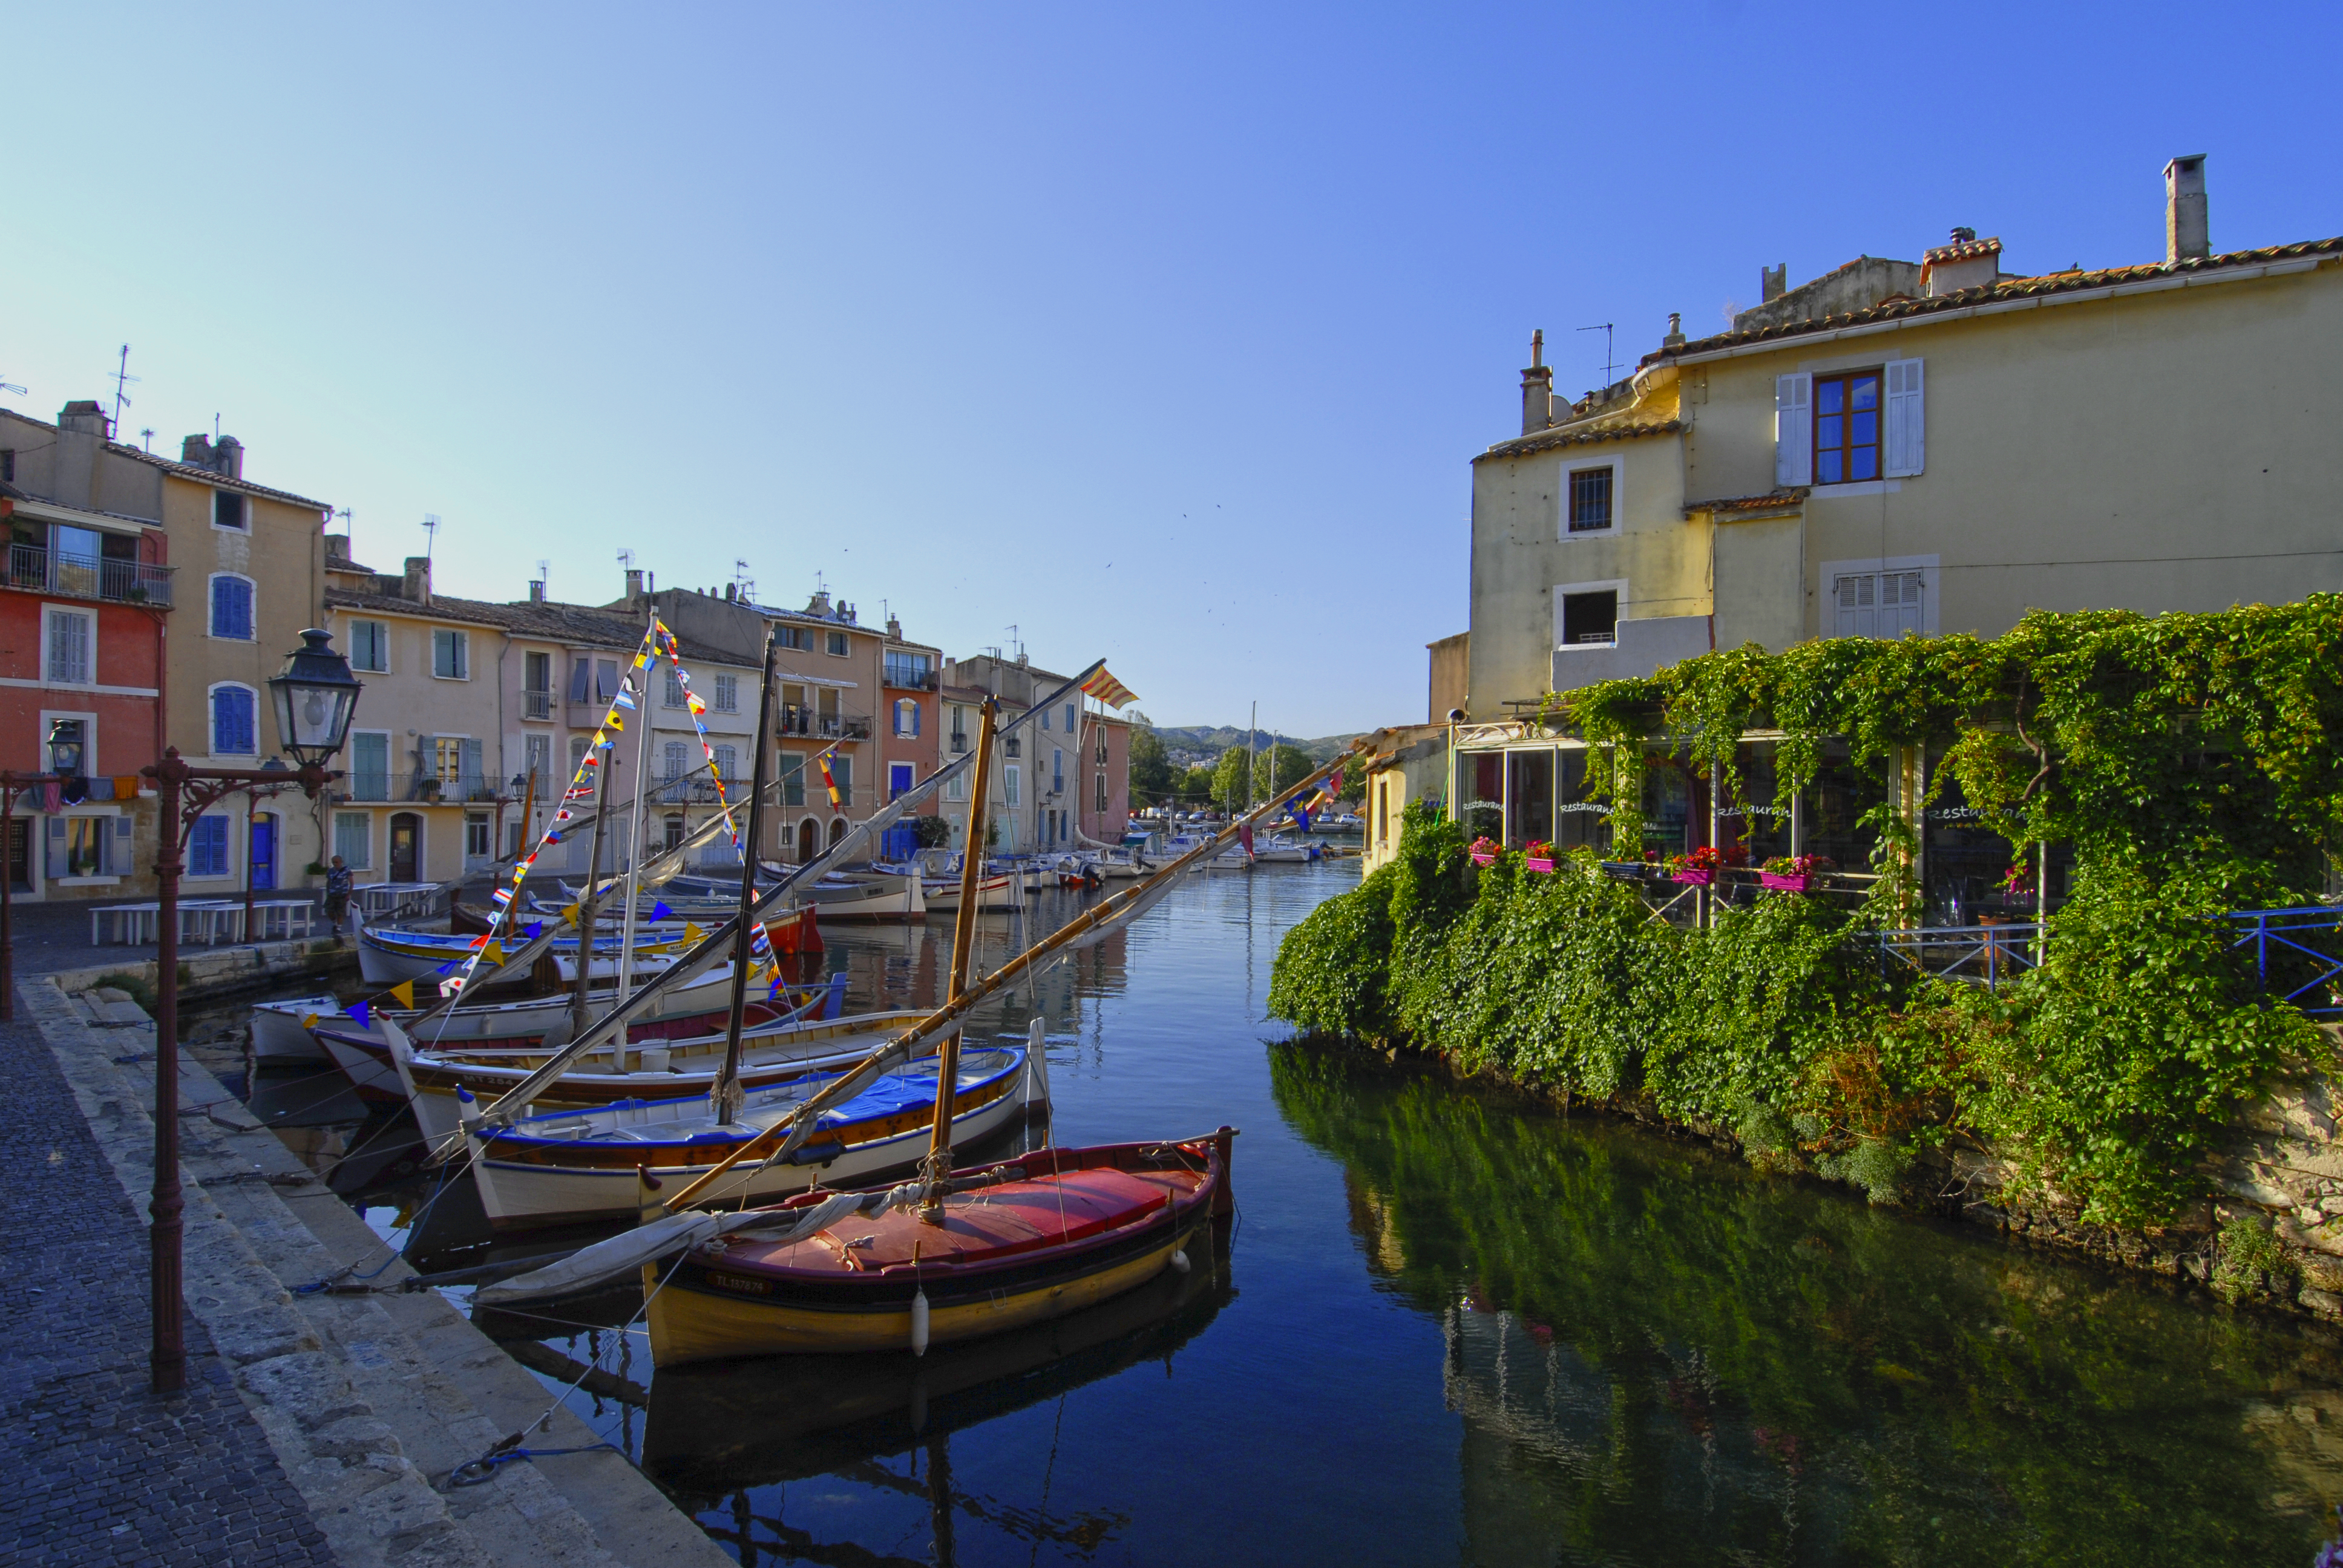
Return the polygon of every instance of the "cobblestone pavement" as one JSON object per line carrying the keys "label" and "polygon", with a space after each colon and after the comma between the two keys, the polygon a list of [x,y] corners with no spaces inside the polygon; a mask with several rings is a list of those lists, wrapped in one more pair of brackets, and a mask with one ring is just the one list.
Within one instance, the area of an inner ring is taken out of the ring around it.
{"label": "cobblestone pavement", "polygon": [[0,1568],[26,1564],[219,1565],[332,1563],[330,1552],[192,1312],[186,1316],[190,1389],[165,1399],[147,1391],[147,1256],[143,1216],[127,1202],[39,1032],[23,1023],[0,1025],[0,1292],[11,1325],[0,1376]]}

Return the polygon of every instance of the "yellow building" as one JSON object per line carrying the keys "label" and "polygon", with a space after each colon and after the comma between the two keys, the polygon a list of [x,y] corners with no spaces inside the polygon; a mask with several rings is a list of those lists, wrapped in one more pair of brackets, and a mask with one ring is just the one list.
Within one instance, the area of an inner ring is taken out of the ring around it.
{"label": "yellow building", "polygon": [[2343,385],[2343,238],[2213,255],[2207,238],[2201,156],[2167,166],[2167,256],[2137,266],[2006,273],[2002,241],[1961,229],[1915,264],[1865,256],[1795,289],[1766,267],[1764,301],[1715,337],[1668,337],[1627,379],[1570,403],[1550,394],[1550,369],[1535,363],[1523,376],[1523,430],[1474,459],[1471,624],[1464,708],[1475,722],[1499,721],[1548,692],[1652,669],[1709,648],[1755,642],[1773,649],[1818,636],[2006,631],[2029,609],[2208,610],[2343,588],[2332,498],[2343,486],[2343,454],[2331,431]]}

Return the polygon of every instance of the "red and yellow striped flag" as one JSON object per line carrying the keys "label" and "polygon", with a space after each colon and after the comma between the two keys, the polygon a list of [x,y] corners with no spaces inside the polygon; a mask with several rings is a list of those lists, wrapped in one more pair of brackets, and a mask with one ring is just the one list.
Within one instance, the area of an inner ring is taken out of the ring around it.
{"label": "red and yellow striped flag", "polygon": [[842,797],[832,775],[829,752],[825,751],[818,758],[824,784],[827,789],[834,810],[842,809]]}
{"label": "red and yellow striped flag", "polygon": [[1124,686],[1102,666],[1081,683],[1081,690],[1110,707],[1119,708],[1137,700],[1136,695]]}

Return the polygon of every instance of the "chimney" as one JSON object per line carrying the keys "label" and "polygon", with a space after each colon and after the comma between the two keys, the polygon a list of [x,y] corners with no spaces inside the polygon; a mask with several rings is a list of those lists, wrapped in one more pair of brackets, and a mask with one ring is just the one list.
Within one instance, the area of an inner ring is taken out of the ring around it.
{"label": "chimney", "polygon": [[1939,297],[1968,289],[1991,286],[1999,280],[2002,244],[1997,236],[1979,240],[1974,227],[1956,226],[1950,229],[1946,245],[1924,250],[1919,284],[1922,297]]}
{"label": "chimney", "polygon": [[1786,291],[1786,262],[1769,267],[1761,267],[1761,303],[1769,303],[1782,297]]}
{"label": "chimney", "polygon": [[1543,328],[1533,331],[1532,365],[1522,371],[1523,431],[1524,437],[1552,427],[1552,370],[1542,364]]}
{"label": "chimney", "polygon": [[431,559],[427,557],[406,557],[400,597],[427,608],[431,601],[430,574]]}
{"label": "chimney", "polygon": [[210,470],[213,467],[214,460],[212,442],[209,437],[196,434],[183,437],[181,462],[187,466]]}
{"label": "chimney", "polygon": [[69,402],[60,413],[57,424],[61,431],[96,436],[102,439],[107,435],[107,420],[98,403],[94,400],[84,399]]}
{"label": "chimney", "polygon": [[533,604],[544,604],[547,600],[547,581],[542,578],[533,578],[528,581],[528,601]]}
{"label": "chimney", "polygon": [[214,471],[226,477],[240,478],[242,475],[242,446],[234,436],[222,436],[214,447],[212,467]]}
{"label": "chimney", "polygon": [[1682,347],[1687,342],[1681,327],[1682,313],[1671,312],[1669,318],[1669,329],[1663,340],[1663,349]]}
{"label": "chimney", "polygon": [[326,558],[329,565],[339,564],[347,567],[350,562],[348,536],[327,533],[323,535]]}
{"label": "chimney", "polygon": [[629,602],[640,599],[643,590],[644,574],[641,568],[629,568],[625,570],[625,597]]}
{"label": "chimney", "polygon": [[886,624],[886,634],[891,639],[899,641],[902,640],[902,632],[899,618],[890,615]]}
{"label": "chimney", "polygon": [[2190,259],[2204,259],[2211,256],[2204,167],[2206,154],[2176,156],[2163,168],[2167,187],[2167,266]]}
{"label": "chimney", "polygon": [[830,612],[830,596],[826,588],[816,592],[810,598],[804,613],[827,618]]}
{"label": "chimney", "polygon": [[738,583],[725,585],[724,597],[727,602],[738,602]]}

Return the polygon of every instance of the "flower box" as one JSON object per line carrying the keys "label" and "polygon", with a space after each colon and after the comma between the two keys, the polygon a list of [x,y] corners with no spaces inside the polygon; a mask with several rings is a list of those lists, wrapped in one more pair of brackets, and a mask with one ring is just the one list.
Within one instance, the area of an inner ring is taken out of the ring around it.
{"label": "flower box", "polygon": [[1672,879],[1677,883],[1691,886],[1707,886],[1712,884],[1715,873],[1710,869],[1679,869],[1672,874]]}
{"label": "flower box", "polygon": [[1526,863],[1529,871],[1551,874],[1555,870],[1555,862],[1551,857],[1527,857]]}
{"label": "flower box", "polygon": [[1470,858],[1476,866],[1490,867],[1495,863],[1498,856],[1493,852],[1476,851],[1470,851]]}
{"label": "flower box", "polygon": [[1759,877],[1764,889],[1804,893],[1808,890],[1811,879],[1810,874],[1805,873],[1784,875],[1762,870]]}

